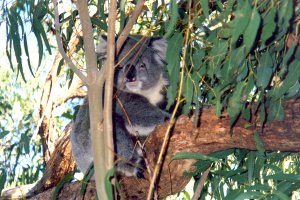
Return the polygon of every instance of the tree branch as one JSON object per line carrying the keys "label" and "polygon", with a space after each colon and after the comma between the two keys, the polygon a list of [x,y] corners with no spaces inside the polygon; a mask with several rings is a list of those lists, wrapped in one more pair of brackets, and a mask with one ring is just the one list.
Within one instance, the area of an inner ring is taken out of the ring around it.
{"label": "tree branch", "polygon": [[[157,185],[159,198],[162,198],[182,190],[190,179],[190,177],[183,176],[184,171],[193,169],[194,160],[172,160],[173,156],[179,152],[194,152],[206,155],[215,152],[232,148],[256,149],[253,133],[253,127],[245,128],[245,124],[250,124],[243,119],[239,119],[231,133],[230,126],[230,121],[228,116],[221,118],[216,117],[214,108],[204,109],[200,118],[200,127],[195,128],[193,124],[193,119],[183,116],[179,117],[176,121],[169,143],[167,152],[160,175],[159,181]],[[268,123],[264,126],[260,135],[266,150],[277,151],[289,151],[296,152],[300,151],[300,99],[287,101],[284,105],[285,115],[284,121],[276,121]],[[122,177],[121,181],[123,188],[122,192],[126,199],[131,199],[134,197],[145,200],[149,186],[148,174],[144,174],[145,180],[126,177]],[[145,147],[150,169],[154,169],[157,158],[157,153],[160,150],[168,123],[157,128],[147,141]],[[257,130],[259,133],[262,127],[257,126]],[[137,185],[140,187],[135,187]]]}
{"label": "tree branch", "polygon": [[79,78],[83,81],[85,85],[88,85],[88,81],[86,76],[76,67],[72,61],[67,55],[64,50],[62,40],[60,34],[60,26],[59,19],[58,4],[57,0],[53,0],[54,9],[55,21],[55,31],[56,39],[58,47],[58,49],[60,53],[68,65]]}
{"label": "tree branch", "polygon": [[103,93],[104,75],[104,67],[99,71],[97,67],[97,63],[91,24],[87,2],[88,1],[82,0],[78,0],[76,3],[78,10],[83,32],[83,37],[85,53],[86,64],[87,68],[88,88],[89,113],[90,123],[90,128],[92,144],[93,154],[93,159],[94,163],[96,186],[98,196],[102,199],[108,199],[105,191],[105,184],[104,182],[106,173],[109,169],[106,163],[106,148],[105,139],[102,126],[100,126],[103,119],[102,98]]}
{"label": "tree branch", "polygon": [[[173,156],[179,152],[195,152],[207,155],[214,152],[232,148],[242,148],[255,150],[256,146],[253,135],[253,128],[245,128],[245,124],[250,123],[240,119],[233,129],[232,134],[230,134],[230,121],[228,116],[220,118],[217,117],[213,108],[204,109],[200,117],[200,127],[195,128],[193,124],[193,119],[185,116],[182,116],[177,119],[170,140],[167,152],[160,175],[158,186],[157,184],[159,199],[180,191],[184,188],[190,179],[190,177],[183,176],[183,172],[187,170],[193,170],[192,164],[196,161],[192,160],[172,160]],[[284,106],[285,112],[285,120],[268,123],[264,126],[263,131],[260,135],[266,150],[277,151],[283,151],[300,152],[300,99],[287,101]],[[125,177],[121,177],[120,181],[122,192],[124,199],[145,199],[149,186],[149,176],[145,173],[145,179],[141,179]],[[157,157],[157,152],[159,152],[168,123],[157,128],[153,134],[149,138],[146,142],[146,154],[149,166],[153,170]],[[63,190],[60,195],[69,196],[74,196],[74,190]],[[60,157],[59,153],[52,155]],[[258,125],[257,130],[262,129]],[[78,199],[82,199],[77,194]],[[79,189],[75,190],[79,192]]]}
{"label": "tree branch", "polygon": [[122,46],[126,40],[133,26],[136,22],[137,19],[140,15],[142,11],[144,4],[147,1],[143,0],[139,0],[137,3],[135,8],[125,27],[119,37],[118,37],[116,50],[117,54],[118,54]]}
{"label": "tree branch", "polygon": [[105,151],[106,149],[106,158],[105,162],[108,169],[112,168],[114,165],[114,154],[113,131],[112,112],[113,92],[115,61],[115,25],[117,13],[117,0],[111,0],[109,6],[108,27],[107,50],[107,59],[105,65],[105,86],[104,109],[104,114],[103,112],[104,120],[104,139],[106,146]]}

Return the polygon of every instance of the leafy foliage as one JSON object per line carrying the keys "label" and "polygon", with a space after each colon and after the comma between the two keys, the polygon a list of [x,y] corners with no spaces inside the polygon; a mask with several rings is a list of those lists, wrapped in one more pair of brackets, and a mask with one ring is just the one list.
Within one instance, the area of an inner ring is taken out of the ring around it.
{"label": "leafy foliage", "polygon": [[201,177],[201,175],[208,167],[212,167],[208,178],[202,192],[201,199],[211,198],[216,199],[224,199],[228,200],[237,199],[291,199],[292,196],[296,197],[297,193],[294,191],[300,188],[300,182],[299,167],[300,161],[298,156],[289,153],[267,152],[263,154],[259,151],[253,151],[242,149],[230,149],[221,152],[217,152],[210,155],[206,156],[200,154],[196,155],[193,153],[181,153],[180,158],[189,158],[191,157],[198,160],[195,164],[196,170],[192,172],[186,172],[185,175],[194,177],[196,187]]}
{"label": "leafy foliage", "polygon": [[[0,192],[4,186],[11,186],[22,185],[35,182],[39,178],[44,168],[42,156],[42,147],[38,138],[32,138],[35,128],[33,115],[34,109],[31,104],[33,101],[35,89],[33,87],[36,83],[33,81],[28,82],[26,85],[22,85],[19,81],[15,82],[15,77],[11,75],[5,70],[1,70],[1,81],[0,86],[1,94],[0,101],[1,99],[0,108],[0,144],[1,148],[0,155]],[[24,86],[28,87],[27,89],[23,88]]]}
{"label": "leafy foliage", "polygon": [[[214,105],[216,109],[216,114],[220,116],[222,112],[226,109],[231,119],[231,127],[241,114],[245,119],[249,121],[249,117],[244,117],[246,112],[255,113],[259,107],[251,107],[249,103],[255,103],[268,111],[263,113],[261,117],[270,120],[283,119],[284,115],[282,104],[285,99],[299,96],[299,81],[300,75],[299,60],[296,56],[300,51],[297,45],[287,46],[286,42],[288,34],[293,34],[297,27],[293,18],[299,14],[299,9],[294,9],[294,1],[238,1],[230,0],[223,4],[219,1],[209,3],[205,0],[193,5],[189,8],[180,8],[179,12],[183,14],[177,19],[178,23],[170,40],[170,60],[167,56],[171,86],[168,95],[170,105],[174,102],[176,96],[175,92],[178,81],[178,76],[174,76],[174,72],[179,66],[174,58],[180,56],[180,52],[174,53],[175,45],[179,46],[178,41],[173,41],[177,35],[184,32],[188,28],[192,28],[193,35],[184,35],[190,39],[187,45],[188,53],[186,57],[187,71],[184,82],[184,90],[183,95],[185,99],[183,111],[188,114],[192,107],[199,109],[202,104]],[[203,15],[196,15],[202,9]],[[188,15],[193,16],[190,20]]]}
{"label": "leafy foliage", "polygon": [[[170,5],[156,1],[149,1],[133,29],[132,33],[164,36],[169,42],[166,60],[170,83],[167,93],[168,101],[168,108],[173,108],[181,81],[183,85],[181,112],[187,114],[200,112],[202,105],[213,105],[216,109],[216,115],[221,116],[223,112],[228,112],[232,127],[240,116],[250,122],[252,113],[259,113],[262,125],[266,121],[284,119],[283,101],[287,99],[299,96],[300,84],[300,54],[299,43],[287,44],[289,35],[298,36],[298,25],[295,18],[300,14],[299,1],[273,0],[256,1],[252,0],[238,0],[217,1],[202,0],[198,1],[170,1]],[[197,181],[204,170],[213,165],[211,177],[205,186],[206,195],[219,199],[243,199],[247,198],[286,199],[299,187],[299,170],[294,166],[299,166],[299,158],[288,153],[265,152],[257,133],[254,133],[258,151],[238,150],[233,149],[207,156],[184,153],[174,158],[179,159],[187,156],[199,160],[195,165],[197,171],[186,174],[194,176]],[[40,66],[46,52],[52,53],[48,37],[53,32],[53,13],[50,0],[30,1],[21,0],[8,4],[2,3],[2,20],[5,19],[7,32],[6,53],[12,69],[26,80],[25,65],[33,75],[35,71],[32,65],[32,55],[38,55],[38,66]],[[5,114],[4,120],[0,120],[0,140],[12,142],[3,151],[7,158],[15,158],[17,164],[22,155],[34,152],[34,157],[41,151],[40,146],[30,147],[29,140],[32,135],[29,128],[33,122],[31,111],[26,110],[24,124],[15,127],[9,131],[4,123],[13,124],[9,119],[13,118],[13,102],[25,102],[24,98],[14,93],[18,101],[11,102],[0,96],[0,115]],[[38,163],[39,168],[34,172],[32,167],[24,168],[23,179],[16,177],[16,165],[8,172],[6,166],[11,164],[8,159],[0,163],[0,190],[4,185],[4,181],[11,183],[23,184],[36,179],[42,166]],[[97,9],[96,14],[90,17],[96,35],[107,30],[107,18],[106,1],[88,1],[89,6]],[[78,18],[78,12],[73,6],[69,12],[60,13],[60,21],[62,25],[61,35],[65,44],[69,43],[72,34],[76,30],[75,23]],[[135,4],[121,0],[119,4],[119,18],[120,23],[119,32],[123,29]],[[28,35],[32,32],[35,36],[39,52],[32,53]],[[69,70],[63,78],[73,79],[73,72]],[[80,55],[83,51],[81,42],[76,52]],[[63,61],[62,59],[56,75],[61,74],[61,68]],[[19,133],[14,140],[7,139],[15,133]],[[180,80],[180,72],[184,73],[184,79]],[[21,57],[27,57],[26,64],[22,61]],[[186,52],[185,57],[182,53],[183,48]],[[8,87],[2,91],[10,91]]]}

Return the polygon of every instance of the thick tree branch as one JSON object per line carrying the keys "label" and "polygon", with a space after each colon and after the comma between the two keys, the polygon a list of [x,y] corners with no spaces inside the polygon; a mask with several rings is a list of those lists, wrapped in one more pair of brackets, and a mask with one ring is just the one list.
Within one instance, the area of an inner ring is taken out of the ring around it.
{"label": "thick tree branch", "polygon": [[[255,150],[256,146],[253,135],[253,127],[245,128],[246,121],[240,119],[233,129],[232,135],[230,134],[229,117],[220,118],[216,117],[214,109],[204,109],[200,118],[200,128],[194,128],[192,119],[182,116],[176,121],[172,135],[169,144],[167,154],[164,161],[157,188],[160,199],[161,198],[182,190],[189,180],[189,178],[182,175],[185,170],[192,170],[192,165],[195,160],[178,160],[172,161],[173,156],[179,152],[195,152],[207,155],[214,152],[232,148],[242,148]],[[285,120],[268,123],[263,127],[263,131],[260,135],[266,150],[278,151],[292,151],[296,152],[300,151],[300,99],[295,100],[291,100],[285,103]],[[126,198],[124,199],[145,199],[149,185],[149,180],[142,180],[133,178],[123,177],[121,181],[123,188],[123,192]],[[146,147],[147,159],[152,170],[157,159],[157,155],[161,147],[164,135],[167,128],[167,123],[157,129],[153,135],[149,139],[146,143]],[[257,126],[257,131],[261,131],[261,127]],[[133,186],[139,185],[139,188]]]}
{"label": "thick tree branch", "polygon": [[94,166],[95,172],[97,193],[102,199],[106,199],[106,195],[104,182],[106,173],[110,167],[106,165],[106,149],[105,138],[103,133],[103,129],[100,125],[103,119],[102,98],[103,93],[104,75],[104,67],[99,71],[97,67],[97,62],[94,43],[92,29],[92,25],[90,20],[88,6],[87,1],[83,0],[78,0],[76,3],[82,27],[85,53],[85,57],[87,69],[88,87],[88,99],[90,107],[89,111],[90,123],[90,128],[92,144]]}
{"label": "thick tree branch", "polygon": [[[158,184],[158,194],[160,198],[173,194],[183,189],[191,177],[183,177],[183,172],[187,170],[193,170],[192,164],[196,161],[193,160],[178,160],[172,161],[173,156],[178,152],[198,152],[206,155],[214,152],[231,148],[242,148],[255,150],[256,148],[252,128],[245,128],[246,121],[240,119],[233,130],[233,134],[230,134],[229,121],[228,117],[219,118],[215,116],[215,112],[213,108],[203,109],[200,119],[200,127],[194,128],[193,123],[193,119],[183,116],[179,117],[175,124],[169,144],[166,156],[163,165]],[[264,144],[265,150],[278,151],[287,151],[296,152],[300,151],[300,99],[287,101],[284,107],[286,116],[284,121],[276,121],[266,124],[260,136]],[[122,188],[122,194],[125,199],[145,199],[149,186],[149,176],[145,174],[146,179],[141,179],[121,177],[120,181]],[[149,163],[149,167],[153,169],[159,152],[168,123],[158,127],[151,137],[146,141],[146,152]],[[63,195],[67,195],[68,190],[62,190]],[[70,197],[74,195],[74,189],[69,195]],[[262,127],[257,127],[258,131]]]}

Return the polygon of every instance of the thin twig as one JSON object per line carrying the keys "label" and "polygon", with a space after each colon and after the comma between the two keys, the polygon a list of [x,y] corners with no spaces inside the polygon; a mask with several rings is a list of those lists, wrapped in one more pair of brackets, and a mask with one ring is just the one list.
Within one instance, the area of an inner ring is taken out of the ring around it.
{"label": "thin twig", "polygon": [[206,181],[211,168],[211,166],[206,170],[205,170],[201,177],[201,178],[198,184],[194,194],[192,198],[192,200],[198,200],[200,196],[204,185]]}
{"label": "thin twig", "polygon": [[[148,192],[147,199],[147,200],[151,200],[153,195],[154,189],[161,169],[164,156],[167,149],[167,145],[169,141],[171,130],[175,122],[175,116],[181,102],[183,88],[183,84],[185,69],[186,49],[185,47],[183,51],[182,61],[183,65],[181,69],[180,81],[178,93],[176,103],[169,123],[167,128],[162,146],[155,167],[151,180]],[[184,43],[186,48],[188,41],[190,30],[191,29],[187,28],[186,33],[185,41]],[[191,13],[189,13],[189,22],[190,24],[191,18]],[[191,7],[191,2],[190,0],[189,6]],[[190,27],[188,23],[188,27]]]}
{"label": "thin twig", "polygon": [[60,34],[60,28],[59,17],[58,8],[58,4],[57,0],[53,0],[54,9],[55,17],[55,31],[56,39],[58,47],[58,49],[60,53],[68,65],[78,77],[82,80],[85,85],[88,85],[88,81],[86,76],[77,68],[70,58],[69,58],[64,50],[62,40]]}
{"label": "thin twig", "polygon": [[139,0],[136,5],[134,10],[131,16],[128,21],[128,22],[122,32],[118,38],[116,50],[117,54],[118,54],[122,46],[126,40],[133,26],[136,22],[137,19],[140,15],[142,11],[144,4],[147,1],[143,0]]}

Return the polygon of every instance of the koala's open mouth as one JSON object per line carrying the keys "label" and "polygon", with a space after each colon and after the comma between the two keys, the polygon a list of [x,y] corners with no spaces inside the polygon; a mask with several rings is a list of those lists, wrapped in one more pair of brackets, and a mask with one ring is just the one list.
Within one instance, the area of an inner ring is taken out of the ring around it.
{"label": "koala's open mouth", "polygon": [[142,85],[141,81],[136,81],[138,80],[134,81],[126,82],[126,88],[131,91],[136,91],[141,89]]}

